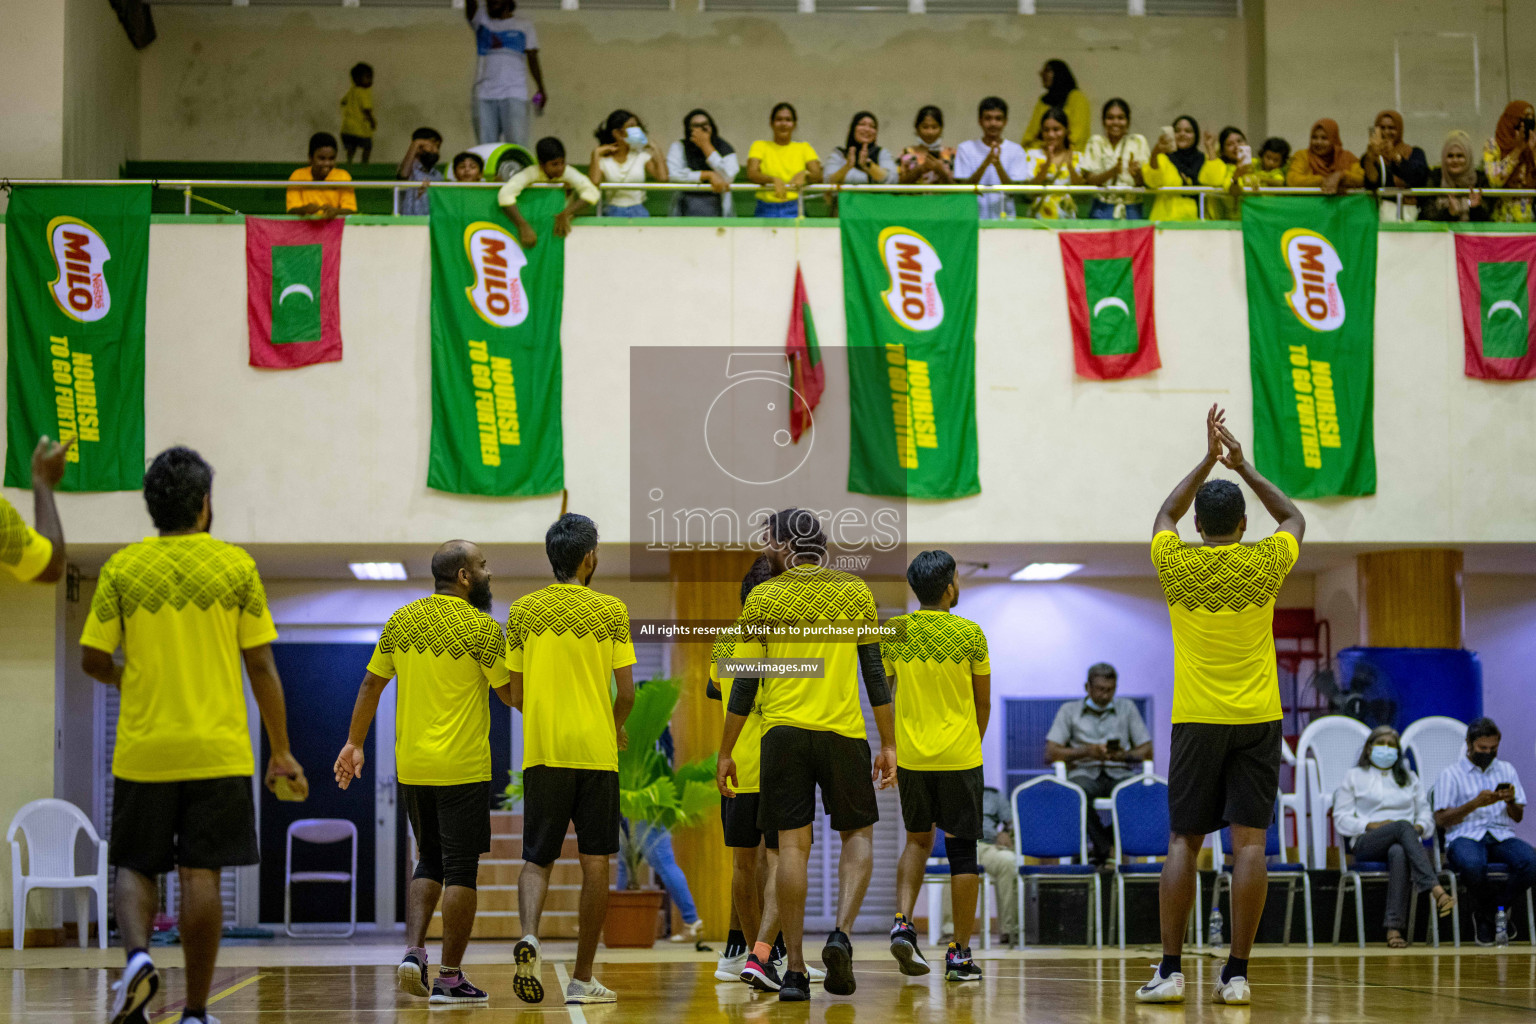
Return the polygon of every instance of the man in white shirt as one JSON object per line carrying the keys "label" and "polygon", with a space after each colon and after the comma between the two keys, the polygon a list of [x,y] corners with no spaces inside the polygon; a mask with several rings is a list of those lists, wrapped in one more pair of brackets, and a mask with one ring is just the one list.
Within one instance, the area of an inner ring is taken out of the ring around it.
{"label": "man in white shirt", "polygon": [[[486,0],[485,10],[481,9],[477,0],[466,0],[465,13],[476,39],[477,67],[473,90],[472,113],[477,139],[480,144],[505,142],[528,146],[531,136],[531,106],[542,112],[547,100],[539,59],[537,33],[531,21],[515,17],[516,0]],[[531,95],[529,88],[530,73],[536,88]]]}
{"label": "man in white shirt", "polygon": [[[1444,770],[1434,786],[1435,824],[1443,830],[1448,858],[1471,897],[1478,946],[1493,945],[1495,912],[1501,907],[1507,910],[1509,938],[1516,932],[1514,908],[1523,904],[1526,891],[1536,882],[1536,849],[1514,836],[1512,825],[1522,820],[1526,798],[1513,765],[1497,758],[1501,732],[1492,720],[1483,716],[1468,725],[1467,750],[1463,757]],[[1490,862],[1501,866],[1507,877],[1502,884],[1489,882],[1487,875]]]}
{"label": "man in white shirt", "polygon": [[[955,179],[958,184],[1008,185],[1026,182],[1029,176],[1026,152],[1020,145],[1002,137],[1009,117],[1006,101],[990,95],[979,102],[978,119],[982,132],[982,139],[962,142],[957,149],[955,157]],[[1013,196],[1005,193],[985,193],[978,196],[979,214],[981,219],[1013,218],[1015,209]]]}

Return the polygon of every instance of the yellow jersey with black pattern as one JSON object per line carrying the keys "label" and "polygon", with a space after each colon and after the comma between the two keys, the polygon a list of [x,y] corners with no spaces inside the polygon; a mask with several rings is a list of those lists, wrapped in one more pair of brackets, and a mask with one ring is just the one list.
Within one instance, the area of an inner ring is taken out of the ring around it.
{"label": "yellow jersey with black pattern", "polygon": [[[737,780],[733,788],[736,794],[761,792],[761,741],[764,732],[760,695],[744,723],[733,751],[733,758],[736,764]],[[712,646],[709,678],[721,691],[722,714],[727,714],[734,680],[731,676],[723,676],[719,671],[719,660],[735,657],[738,640],[736,629],[732,628],[719,631]]]}
{"label": "yellow jersey with black pattern", "polygon": [[885,624],[896,629],[898,638],[881,642],[881,651],[886,673],[893,678],[898,766],[911,770],[954,771],[971,769],[982,765],[981,737],[977,720],[973,676],[991,674],[986,637],[977,623],[949,612],[920,609],[891,619]]}
{"label": "yellow jersey with black pattern", "polygon": [[53,544],[27,524],[18,512],[4,497],[0,497],[0,566],[21,582],[30,582],[42,573],[52,559]]}

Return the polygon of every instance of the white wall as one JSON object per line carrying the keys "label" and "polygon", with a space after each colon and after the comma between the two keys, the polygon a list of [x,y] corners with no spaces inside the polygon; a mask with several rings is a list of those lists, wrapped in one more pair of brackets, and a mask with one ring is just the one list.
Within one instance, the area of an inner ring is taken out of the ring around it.
{"label": "white wall", "polygon": [[[424,487],[430,421],[427,232],[420,226],[348,226],[342,268],[344,361],[282,373],[248,368],[242,230],[240,225],[156,224],[151,228],[146,395],[147,452],[184,442],[202,450],[218,468],[219,532],[237,543],[423,543],[458,534],[496,543],[537,542],[559,509],[559,497],[471,500]],[[977,361],[981,495],[959,501],[923,503],[912,509],[912,542],[1142,541],[1153,509],[1201,454],[1201,417],[1210,402],[1222,402],[1245,437],[1251,424],[1246,308],[1239,231],[1161,231],[1157,244],[1157,313],[1164,368],[1151,376],[1107,384],[1074,378],[1057,239],[1051,231],[1001,228],[981,232]],[[644,345],[782,346],[797,252],[832,375],[819,417],[846,422],[839,236],[835,228],[583,226],[568,242],[564,322],[565,445],[570,506],[593,514],[612,543],[628,540],[628,351]],[[1396,233],[1381,236],[1375,419],[1380,490],[1376,497],[1306,503],[1309,541],[1445,544],[1536,540],[1536,476],[1512,468],[1536,464],[1536,408],[1527,385],[1492,385],[1465,379],[1451,235]],[[114,544],[138,538],[147,526],[139,494],[64,495],[71,540]]]}
{"label": "white wall", "polygon": [[54,177],[62,175],[64,164],[62,126],[65,104],[64,64],[62,60],[65,32],[65,5],[57,0],[7,0],[3,13],[4,26],[0,34],[0,120],[0,173],[7,177]]}
{"label": "white wall", "polygon": [[116,178],[122,162],[137,151],[139,119],[139,57],[108,0],[67,0],[63,55],[65,95],[63,123],[64,176],[80,178]]}

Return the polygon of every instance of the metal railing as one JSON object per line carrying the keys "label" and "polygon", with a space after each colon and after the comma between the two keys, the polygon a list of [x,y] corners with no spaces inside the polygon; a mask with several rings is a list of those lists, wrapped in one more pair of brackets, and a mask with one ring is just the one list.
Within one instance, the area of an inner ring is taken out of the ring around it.
{"label": "metal railing", "polygon": [[[1236,191],[1212,186],[1178,186],[1158,188],[1056,184],[1043,185],[927,184],[914,183],[853,185],[811,184],[796,187],[799,214],[803,217],[805,196],[831,196],[847,192],[927,194],[946,193],[1025,195],[1151,196],[1176,195],[1196,198],[1200,219],[1205,219],[1207,197],[1235,199],[1253,195],[1319,195],[1320,187],[1266,187]],[[397,190],[395,208],[398,212],[398,190],[429,188],[500,189],[504,181],[477,182],[376,180],[330,181],[262,181],[223,179],[76,179],[0,178],[0,192],[16,185],[56,185],[111,186],[137,183],[184,194],[184,214],[191,215],[193,200],[217,206],[228,213],[240,213],[195,195],[195,189],[312,189]],[[1375,190],[1361,188],[1340,190],[1341,194],[1370,194],[1385,200],[1395,200],[1399,221],[1403,219],[1406,198],[1468,195],[1468,189],[1442,188],[1413,189],[1385,187]],[[717,190],[709,184],[661,182],[629,183],[605,182],[595,185],[602,192],[625,191],[713,193]],[[1536,189],[1485,188],[1479,194],[1488,199],[1513,198],[1536,198]],[[757,183],[733,182],[726,187],[731,193],[764,191],[771,188]],[[541,182],[528,185],[537,189],[565,188],[558,182]],[[597,206],[593,215],[602,217],[602,205]]]}

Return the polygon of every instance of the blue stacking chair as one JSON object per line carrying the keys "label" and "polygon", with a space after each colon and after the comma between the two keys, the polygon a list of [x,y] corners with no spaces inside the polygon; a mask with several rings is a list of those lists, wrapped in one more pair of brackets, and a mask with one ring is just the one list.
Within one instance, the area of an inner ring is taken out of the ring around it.
{"label": "blue stacking chair", "polygon": [[[1011,795],[1016,860],[1018,864],[1018,946],[1024,946],[1025,884],[1083,884],[1092,887],[1088,931],[1097,947],[1102,949],[1102,885],[1099,870],[1088,862],[1086,823],[1089,802],[1085,792],[1078,786],[1049,776],[1038,776],[1018,786]],[[1057,861],[1051,864],[1024,864],[1024,857]]]}
{"label": "blue stacking chair", "polygon": [[[1271,859],[1284,855],[1280,834],[1281,811],[1278,799],[1275,812],[1266,834],[1266,854],[1269,882],[1287,882],[1286,910],[1284,922],[1283,943],[1288,945],[1291,939],[1294,904],[1298,882],[1302,885],[1307,946],[1310,950],[1314,944],[1314,932],[1310,877],[1305,864],[1278,862]],[[1215,837],[1214,860],[1218,873],[1213,884],[1212,907],[1219,907],[1222,890],[1227,890],[1229,898],[1233,875],[1226,863],[1227,854],[1233,849],[1230,826],[1222,829]],[[1305,836],[1299,836],[1299,852],[1305,856]]]}
{"label": "blue stacking chair", "polygon": [[[944,831],[936,828],[933,847],[925,864],[922,889],[926,890],[928,920],[927,933],[929,946],[937,946],[941,938],[941,886],[949,885],[952,881],[948,862]],[[990,876],[983,871],[980,876],[980,906],[977,920],[981,937],[980,945],[983,950],[990,950],[990,895],[991,885]]]}
{"label": "blue stacking chair", "polygon": [[[1167,780],[1156,775],[1138,775],[1124,780],[1111,792],[1113,826],[1115,835],[1115,888],[1111,894],[1120,949],[1125,949],[1125,887],[1127,883],[1158,883],[1162,869],[1161,858],[1167,857],[1170,831]],[[1197,924],[1202,918],[1201,891],[1197,881],[1193,911],[1195,926],[1194,945],[1198,948],[1204,944]]]}

